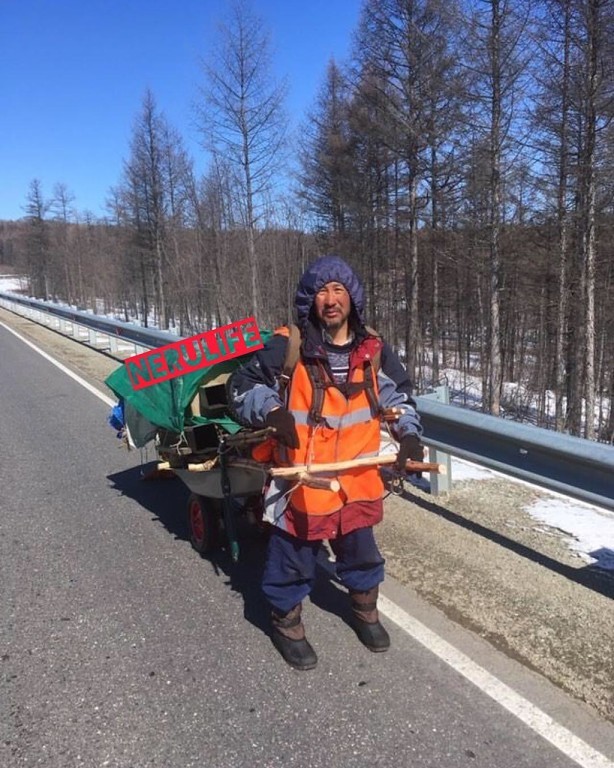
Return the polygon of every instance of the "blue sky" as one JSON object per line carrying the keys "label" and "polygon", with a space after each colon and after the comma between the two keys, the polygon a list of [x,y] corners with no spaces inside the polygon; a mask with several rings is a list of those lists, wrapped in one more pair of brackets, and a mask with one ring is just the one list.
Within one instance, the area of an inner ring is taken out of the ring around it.
{"label": "blue sky", "polygon": [[[207,57],[229,0],[0,0],[0,219],[20,219],[31,179],[40,178],[45,196],[50,197],[55,183],[64,182],[75,196],[75,208],[102,216],[108,189],[120,180],[123,159],[127,157],[132,125],[146,88],[150,88],[170,123],[180,131],[199,168],[204,163],[193,123],[193,106],[203,81],[199,61]],[[287,77],[289,88],[287,108],[295,128],[313,103],[331,57],[342,63],[348,56],[363,0],[251,0],[252,6],[263,19],[272,36],[274,75]]]}

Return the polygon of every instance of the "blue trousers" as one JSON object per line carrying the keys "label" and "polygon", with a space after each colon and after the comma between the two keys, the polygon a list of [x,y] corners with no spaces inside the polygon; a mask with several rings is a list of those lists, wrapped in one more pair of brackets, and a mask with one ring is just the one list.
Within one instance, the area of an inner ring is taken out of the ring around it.
{"label": "blue trousers", "polygon": [[[315,579],[316,560],[322,541],[306,541],[292,536],[275,527],[270,536],[262,584],[263,592],[272,606],[281,613],[285,613],[303,600],[311,592]],[[372,527],[359,529],[330,540],[331,547],[336,557],[336,573],[342,584],[352,591],[367,591],[382,582],[384,578],[384,561],[376,545]]]}

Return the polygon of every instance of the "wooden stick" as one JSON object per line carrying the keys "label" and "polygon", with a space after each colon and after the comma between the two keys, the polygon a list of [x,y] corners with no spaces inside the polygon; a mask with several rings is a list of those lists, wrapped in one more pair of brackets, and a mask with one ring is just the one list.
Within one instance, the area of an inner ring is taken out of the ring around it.
{"label": "wooden stick", "polygon": [[396,407],[391,407],[382,410],[381,416],[382,420],[388,423],[395,422],[399,419],[403,412],[404,412],[402,408]]}
{"label": "wooden stick", "polygon": [[301,484],[313,488],[333,491],[335,493],[340,490],[341,486],[339,481],[333,478],[316,477],[306,472],[300,472],[295,475],[289,475],[283,479],[285,479],[292,481],[297,481]]}
{"label": "wooden stick", "polygon": [[[318,472],[332,472],[364,466],[384,466],[394,464],[398,458],[394,455],[378,456],[339,462],[308,465],[299,465],[287,467],[272,467],[267,470],[272,477],[283,477],[300,481],[311,487],[319,487],[336,491],[340,489],[328,484],[330,482],[334,484],[339,483],[333,478],[317,478],[312,475]],[[445,465],[429,462],[416,462],[408,459],[406,466],[406,472],[428,472],[446,474]],[[229,463],[229,467],[257,470],[265,468],[263,464],[247,459],[233,459]],[[187,469],[193,472],[209,471],[217,466],[214,459],[207,462],[188,464]],[[166,470],[171,469],[169,462],[158,462],[157,470]],[[324,481],[326,484],[313,485],[309,483]],[[307,483],[303,479],[307,477]]]}
{"label": "wooden stick", "polygon": [[228,445],[233,447],[238,446],[248,445],[255,442],[262,442],[275,434],[276,430],[272,427],[267,427],[256,431],[248,432],[239,432],[233,435],[226,435],[224,438],[224,442]]}
{"label": "wooden stick", "polygon": [[215,458],[205,462],[201,463],[190,463],[187,465],[187,469],[192,472],[204,472],[209,471],[219,466],[217,460],[217,456]]}
{"label": "wooden stick", "polygon": [[[359,467],[392,465],[398,460],[396,454],[386,456],[376,456],[338,462],[307,465],[298,465],[290,467],[278,467],[270,468],[269,472],[271,476],[285,477],[304,472],[311,474],[319,472],[332,472]],[[406,464],[406,472],[429,472],[445,474],[445,465],[429,462],[419,462],[408,460]]]}

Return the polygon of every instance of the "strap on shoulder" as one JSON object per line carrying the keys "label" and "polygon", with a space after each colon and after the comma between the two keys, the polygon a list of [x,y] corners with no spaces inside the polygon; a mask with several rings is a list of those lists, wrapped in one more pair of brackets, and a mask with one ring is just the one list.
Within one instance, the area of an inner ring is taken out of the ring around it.
{"label": "strap on shoulder", "polygon": [[325,390],[331,386],[335,386],[332,381],[328,380],[321,361],[311,362],[306,364],[306,368],[312,387],[312,401],[309,413],[310,418],[317,424],[321,423],[323,419],[322,414]]}
{"label": "strap on shoulder", "polygon": [[[379,371],[381,366],[381,347],[373,357],[372,361],[374,370],[376,375]],[[371,327],[369,326],[365,326],[365,330],[367,331],[368,335],[376,338],[382,342],[382,337],[380,333]]]}
{"label": "strap on shoulder", "polygon": [[301,340],[300,329],[295,324],[290,324],[287,328],[287,333],[282,334],[288,336],[288,342],[283,366],[280,375],[278,376],[279,394],[282,400],[284,400],[286,390],[300,357],[300,350]]}

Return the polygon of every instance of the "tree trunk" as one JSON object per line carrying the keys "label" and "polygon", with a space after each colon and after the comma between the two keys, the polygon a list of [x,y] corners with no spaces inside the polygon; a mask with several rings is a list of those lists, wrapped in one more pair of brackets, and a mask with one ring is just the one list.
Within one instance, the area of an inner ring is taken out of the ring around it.
{"label": "tree trunk", "polygon": [[564,394],[565,390],[565,347],[568,321],[567,312],[568,287],[567,283],[568,235],[567,190],[568,184],[568,141],[570,58],[570,32],[571,12],[568,2],[564,8],[563,31],[562,89],[561,100],[561,117],[559,137],[559,172],[557,196],[558,252],[558,290],[557,323],[555,354],[555,427],[557,431],[563,431],[565,424]]}
{"label": "tree trunk", "polygon": [[408,314],[408,323],[405,336],[406,346],[406,366],[412,380],[415,381],[418,359],[418,350],[420,346],[420,337],[421,333],[418,309],[418,252],[417,229],[417,178],[412,169],[409,188],[409,227],[408,258],[406,262],[406,298]]}
{"label": "tree trunk", "polygon": [[596,205],[595,157],[597,120],[596,107],[598,85],[598,61],[600,25],[599,20],[599,11],[601,0],[589,0],[587,11],[587,89],[586,112],[586,135],[583,162],[583,176],[585,187],[585,209],[583,218],[582,251],[586,305],[585,310],[585,372],[584,393],[586,405],[586,420],[584,433],[587,439],[594,439],[595,433],[595,263],[596,241],[595,227]]}
{"label": "tree trunk", "polygon": [[488,390],[487,405],[491,414],[498,416],[500,412],[500,402],[502,382],[500,315],[501,266],[500,257],[501,176],[501,73],[500,50],[500,32],[501,18],[498,0],[492,0],[492,37],[491,41],[492,71],[492,89],[490,151],[491,173],[490,184],[491,197],[489,219],[490,236],[489,253],[490,344]]}

